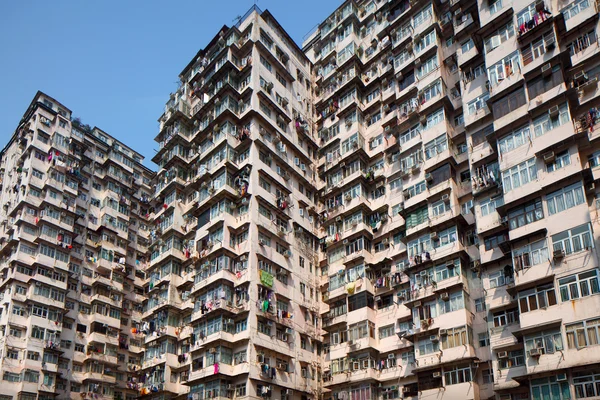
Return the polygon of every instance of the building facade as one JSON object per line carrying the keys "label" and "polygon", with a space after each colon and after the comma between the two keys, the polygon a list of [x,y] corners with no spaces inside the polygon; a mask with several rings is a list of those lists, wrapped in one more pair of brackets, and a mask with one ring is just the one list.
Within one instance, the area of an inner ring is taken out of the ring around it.
{"label": "building facade", "polygon": [[598,395],[597,319],[600,302],[598,297],[597,208],[595,179],[598,149],[595,130],[599,67],[597,4],[578,1],[404,1],[345,2],[309,35],[303,47],[315,65],[315,123],[320,139],[319,167],[324,235],[324,251],[322,325],[324,331],[323,386],[330,397],[341,399],[362,395],[382,398],[551,399],[594,398]]}
{"label": "building facade", "polygon": [[500,400],[600,398],[600,300],[596,177],[600,177],[600,148],[596,131],[600,53],[598,49],[598,4],[588,1],[348,0],[307,35],[300,49],[269,12],[253,7],[232,27],[224,26],[181,72],[179,90],[171,94],[159,121],[155,174],[141,166],[141,156],[97,128],[91,128],[72,118],[70,110],[39,92],[2,155],[2,285],[2,376],[6,399],[98,397],[164,399],[265,398],[288,400],[496,399]]}
{"label": "building facade", "polygon": [[223,27],[209,44],[197,54],[180,75],[181,86],[170,97],[160,118],[159,149],[153,160],[158,166],[154,196],[156,203],[151,217],[155,228],[151,231],[150,262],[146,271],[148,300],[144,309],[144,325],[149,327],[142,369],[154,378],[144,389],[152,398],[172,398],[188,394],[192,398],[242,397],[313,398],[318,395],[320,366],[316,348],[320,343],[319,256],[316,159],[318,146],[312,124],[312,73],[310,61],[269,13],[253,8],[232,27]]}
{"label": "building facade", "polygon": [[23,117],[15,133],[0,155],[1,203],[1,286],[2,306],[0,315],[2,399],[107,398],[123,399],[137,396],[137,374],[143,358],[143,339],[132,331],[132,321],[141,320],[144,296],[143,276],[136,274],[146,262],[147,244],[149,232],[146,220],[151,190],[150,183],[154,173],[142,166],[142,156],[98,128],[92,128],[73,118],[69,109],[45,94],[38,92]]}

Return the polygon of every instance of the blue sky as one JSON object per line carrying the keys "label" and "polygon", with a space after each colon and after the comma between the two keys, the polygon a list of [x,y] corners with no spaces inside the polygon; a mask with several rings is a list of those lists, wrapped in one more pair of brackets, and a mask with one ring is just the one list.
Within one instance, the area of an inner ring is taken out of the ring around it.
{"label": "blue sky", "polygon": [[[231,26],[235,17],[243,14],[254,4],[254,0],[228,0],[214,1],[204,0],[171,2],[151,0],[119,1],[114,0],[90,1],[2,1],[0,5],[0,149],[5,145],[37,90],[45,92],[71,109],[85,123],[96,126],[117,137],[146,157],[146,165],[155,170],[154,164],[149,160],[157,147],[153,140],[158,131],[158,118],[170,93],[176,89],[177,76],[199,49],[204,47],[224,24]],[[341,0],[257,0],[257,7],[269,10],[297,43],[317,24],[341,4]]]}

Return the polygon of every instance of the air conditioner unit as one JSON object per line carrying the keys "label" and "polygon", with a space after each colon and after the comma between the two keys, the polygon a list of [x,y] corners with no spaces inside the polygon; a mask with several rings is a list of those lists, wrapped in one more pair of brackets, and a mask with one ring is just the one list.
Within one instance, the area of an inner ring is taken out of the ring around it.
{"label": "air conditioner unit", "polygon": [[342,222],[342,218],[343,217],[339,216],[337,217],[336,217],[335,221],[338,222]]}
{"label": "air conditioner unit", "polygon": [[343,242],[344,245],[346,245],[350,242],[349,241],[348,239],[344,239]]}
{"label": "air conditioner unit", "polygon": [[449,300],[449,296],[448,292],[442,292],[440,296],[442,300],[447,301]]}
{"label": "air conditioner unit", "polygon": [[439,335],[442,336],[446,336],[447,334],[447,329],[440,329],[439,331]]}
{"label": "air conditioner unit", "polygon": [[554,250],[553,255],[553,259],[556,260],[564,258],[565,254],[564,250],[562,249],[556,249],[558,250]]}
{"label": "air conditioner unit", "polygon": [[542,76],[549,76],[552,72],[552,67],[550,63],[548,63],[544,65],[541,70]]}
{"label": "air conditioner unit", "polygon": [[555,160],[555,153],[553,152],[550,152],[543,154],[543,158],[545,163],[549,163]]}
{"label": "air conditioner unit", "polygon": [[591,193],[595,191],[595,183],[593,182],[589,184],[585,187],[586,192]]}
{"label": "air conditioner unit", "polygon": [[387,246],[389,244],[389,240],[390,239],[386,238],[384,239],[383,239],[381,243],[383,244],[381,245]]}
{"label": "air conditioner unit", "polygon": [[218,353],[217,352],[217,349],[213,347],[214,348],[211,348],[209,349],[209,353],[214,354]]}
{"label": "air conditioner unit", "polygon": [[398,330],[397,329],[396,334],[399,338],[402,338],[406,336],[408,332],[405,330]]}
{"label": "air conditioner unit", "polygon": [[433,177],[431,173],[427,173],[425,176],[425,180],[428,182],[432,182],[433,181]]}
{"label": "air conditioner unit", "polygon": [[387,358],[390,359],[394,359],[396,358],[395,355],[396,354],[389,354]]}
{"label": "air conditioner unit", "polygon": [[433,342],[437,342],[439,341],[439,337],[436,335],[431,335],[430,337],[430,341]]}
{"label": "air conditioner unit", "polygon": [[375,302],[381,302],[381,296],[375,296],[374,299]]}
{"label": "air conditioner unit", "polygon": [[415,307],[420,307],[422,305],[421,301],[415,301],[414,304]]}
{"label": "air conditioner unit", "polygon": [[500,359],[504,359],[508,358],[508,352],[506,351],[502,351],[497,353],[497,357]]}
{"label": "air conditioner unit", "polygon": [[408,393],[410,392],[410,388],[405,386],[402,388],[402,392],[404,393]]}
{"label": "air conditioner unit", "polygon": [[528,355],[531,357],[540,357],[543,353],[542,349],[540,348],[533,348],[528,351]]}
{"label": "air conditioner unit", "polygon": [[449,196],[448,194],[444,194],[443,196],[442,194],[441,200],[444,201],[444,202],[449,200]]}
{"label": "air conditioner unit", "polygon": [[548,110],[548,113],[551,118],[555,118],[558,117],[559,113],[559,107],[560,106],[556,105],[552,107]]}
{"label": "air conditioner unit", "polygon": [[441,378],[441,372],[434,372],[433,375],[434,378]]}
{"label": "air conditioner unit", "polygon": [[435,240],[438,238],[438,233],[436,232],[431,232],[430,235],[430,239]]}
{"label": "air conditioner unit", "polygon": [[567,377],[566,373],[560,373],[562,374],[557,374],[556,377],[556,381],[567,381]]}
{"label": "air conditioner unit", "polygon": [[503,217],[502,217],[500,221],[502,223],[500,224],[507,225],[509,221],[507,216]]}

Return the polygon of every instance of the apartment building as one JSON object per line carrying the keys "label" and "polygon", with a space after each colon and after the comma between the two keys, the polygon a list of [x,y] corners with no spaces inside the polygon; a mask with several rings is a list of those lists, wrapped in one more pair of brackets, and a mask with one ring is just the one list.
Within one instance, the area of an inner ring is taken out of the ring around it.
{"label": "apartment building", "polygon": [[39,92],[2,155],[1,255],[3,304],[0,315],[3,387],[10,388],[0,398],[136,398],[155,399],[272,398],[277,400],[436,399],[559,400],[600,397],[599,314],[598,206],[596,181],[600,178],[600,146],[597,133],[600,56],[598,49],[598,5],[588,0],[488,1],[348,0],[307,35],[300,49],[269,12],[253,7],[232,27],[224,26],[181,72],[179,89],[170,95],[159,123],[156,175],[140,166],[141,156],[105,133],[73,119],[70,110]]}
{"label": "apartment building", "polygon": [[160,118],[159,149],[153,159],[158,166],[154,196],[149,264],[146,270],[148,299],[144,304],[143,325],[147,327],[142,372],[148,377],[141,393],[151,399],[184,398],[198,399],[235,397],[297,399],[317,398],[321,373],[317,351],[320,347],[318,277],[317,180],[315,159],[319,149],[312,121],[312,72],[309,60],[268,11],[254,7],[232,27],[223,27],[205,48],[199,51],[181,73],[179,89],[171,95]]}
{"label": "apartment building", "polygon": [[324,398],[345,399],[351,398],[542,399],[595,398],[600,395],[598,382],[600,361],[593,345],[598,344],[598,278],[596,178],[599,152],[595,131],[598,82],[598,5],[587,1],[367,1],[345,2],[308,36],[303,46],[313,65],[316,86],[315,123],[320,142],[318,167],[323,235],[322,304]]}
{"label": "apartment building", "polygon": [[74,117],[68,108],[46,94],[38,91],[13,135],[0,154],[0,200],[3,206],[0,212],[0,294],[2,301],[0,312],[0,349],[1,399],[136,398],[143,351],[142,338],[132,333],[132,321],[141,319],[144,281],[142,267],[146,261],[147,244],[149,232],[146,217],[153,173],[141,165],[142,156],[98,128],[92,128]]}

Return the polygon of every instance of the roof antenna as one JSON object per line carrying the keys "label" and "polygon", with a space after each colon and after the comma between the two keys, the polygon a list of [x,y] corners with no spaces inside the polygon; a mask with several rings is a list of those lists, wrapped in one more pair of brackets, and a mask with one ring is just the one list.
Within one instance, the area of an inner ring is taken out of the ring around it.
{"label": "roof antenna", "polygon": [[234,21],[237,25],[238,24],[240,23],[242,18],[241,15],[236,16],[233,20],[233,23]]}

